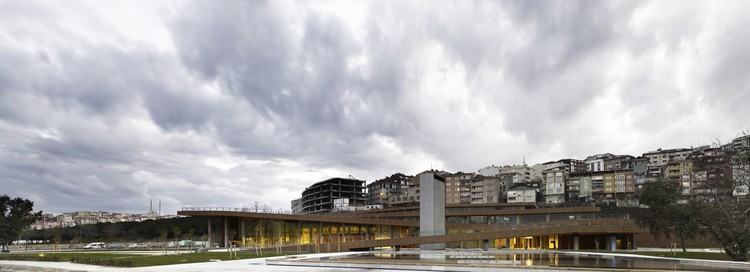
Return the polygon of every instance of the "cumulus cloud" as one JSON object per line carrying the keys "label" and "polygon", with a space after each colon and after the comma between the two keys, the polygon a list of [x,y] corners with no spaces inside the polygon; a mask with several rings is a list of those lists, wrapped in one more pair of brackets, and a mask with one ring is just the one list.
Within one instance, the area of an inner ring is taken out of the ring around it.
{"label": "cumulus cloud", "polygon": [[308,185],[330,177],[350,175],[370,181],[398,171],[413,175],[431,167],[454,171],[472,171],[490,164],[534,163],[606,152],[637,155],[654,149],[709,144],[716,136],[725,140],[748,126],[748,51],[744,2],[711,3],[691,2],[590,1],[362,2],[218,1],[117,3],[115,7],[95,1],[48,3],[28,1],[0,3],[0,180],[4,193],[33,199],[41,209],[54,212],[79,210],[146,211],[149,200],[162,201],[167,213],[185,206],[249,206],[257,202],[284,209]]}

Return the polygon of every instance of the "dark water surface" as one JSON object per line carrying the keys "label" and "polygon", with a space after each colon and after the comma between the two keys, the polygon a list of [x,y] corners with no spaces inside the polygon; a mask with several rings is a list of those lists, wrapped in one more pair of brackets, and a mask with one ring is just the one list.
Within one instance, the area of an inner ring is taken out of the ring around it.
{"label": "dark water surface", "polygon": [[580,253],[550,252],[510,253],[466,252],[457,251],[457,252],[429,253],[402,252],[380,253],[373,253],[339,258],[325,261],[342,262],[360,262],[398,264],[467,266],[474,265],[488,266],[528,268],[534,267],[563,268],[587,268],[610,269],[666,270],[683,271],[750,271],[750,266],[733,266],[727,263],[715,262],[686,261],[667,259],[658,259],[625,255],[616,255],[618,256]]}

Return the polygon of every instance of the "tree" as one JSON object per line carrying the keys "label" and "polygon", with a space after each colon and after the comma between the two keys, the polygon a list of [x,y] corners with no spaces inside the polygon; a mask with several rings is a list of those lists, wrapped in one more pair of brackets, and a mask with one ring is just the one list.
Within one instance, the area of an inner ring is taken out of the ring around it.
{"label": "tree", "polygon": [[0,244],[4,250],[8,243],[18,238],[22,231],[29,226],[34,223],[37,219],[41,218],[42,211],[34,213],[33,210],[33,202],[29,200],[20,198],[18,197],[13,199],[6,195],[2,195],[0,198]]}
{"label": "tree", "polygon": [[175,240],[176,254],[179,254],[179,237],[181,233],[181,231],[180,227],[176,226],[174,228],[173,226],[173,231]]}
{"label": "tree", "polygon": [[747,261],[747,255],[750,248],[750,221],[748,217],[747,211],[749,207],[747,200],[741,201],[732,201],[726,198],[712,201],[704,201],[698,211],[698,217],[703,226],[705,226],[715,242],[719,243],[725,252],[733,261]]}
{"label": "tree", "polygon": [[685,244],[685,240],[694,240],[697,236],[705,233],[700,220],[699,212],[701,208],[700,202],[691,199],[687,204],[681,205],[672,205],[668,212],[669,220],[672,224],[672,230],[679,240],[683,252],[687,252]]}
{"label": "tree", "polygon": [[166,228],[160,230],[160,241],[162,241],[163,245],[164,252],[166,255],[167,251],[167,244],[166,240],[169,232],[168,231]]}
{"label": "tree", "polygon": [[[713,176],[718,177],[715,182],[716,190],[708,197],[700,199],[700,209],[696,210],[700,221],[711,235],[713,240],[721,245],[727,255],[735,261],[748,261],[747,255],[750,251],[750,199],[747,193],[748,185],[750,185],[750,147],[744,146],[722,145],[717,141],[715,148],[721,148],[722,158],[726,171],[717,171]],[[747,138],[747,132],[743,135]]]}
{"label": "tree", "polygon": [[669,236],[669,228],[671,224],[668,216],[670,207],[676,204],[676,199],[674,191],[665,182],[649,182],[644,185],[639,196],[639,202],[647,206],[647,209],[639,214],[637,216],[641,224],[647,225],[651,233],[657,240],[662,236]]}
{"label": "tree", "polygon": [[677,192],[669,183],[661,181],[645,183],[639,198],[640,203],[647,205],[647,209],[638,215],[641,223],[647,225],[652,235],[658,240],[662,235],[669,239],[674,235],[678,238],[683,252],[687,252],[685,244],[685,241],[695,239],[698,234],[702,233],[700,217],[694,212],[700,208],[700,202],[692,201],[684,205],[677,203]]}

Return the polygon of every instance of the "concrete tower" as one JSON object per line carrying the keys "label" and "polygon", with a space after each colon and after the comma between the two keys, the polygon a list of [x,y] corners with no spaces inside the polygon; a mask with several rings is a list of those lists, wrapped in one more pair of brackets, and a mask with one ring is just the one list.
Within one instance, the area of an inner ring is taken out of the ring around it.
{"label": "concrete tower", "polygon": [[[446,235],[445,218],[445,179],[437,175],[433,172],[424,172],[419,175],[420,205],[420,237],[425,236]],[[446,248],[445,243],[437,243],[433,244],[424,244],[420,245],[420,249],[427,250],[441,250]]]}

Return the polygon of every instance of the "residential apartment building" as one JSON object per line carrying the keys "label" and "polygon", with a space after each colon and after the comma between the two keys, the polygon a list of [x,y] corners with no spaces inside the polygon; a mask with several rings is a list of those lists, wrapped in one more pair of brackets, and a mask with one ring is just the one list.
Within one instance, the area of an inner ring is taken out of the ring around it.
{"label": "residential apartment building", "polygon": [[586,164],[584,161],[576,159],[560,159],[562,160],[548,162],[543,164],[543,169],[545,170],[562,167],[567,172],[565,173],[582,172],[587,171]]}
{"label": "residential apartment building", "polygon": [[544,203],[553,204],[565,203],[565,180],[567,173],[564,167],[559,167],[557,168],[549,169],[542,172],[543,176],[543,181],[542,190],[544,199]]}
{"label": "residential apartment building", "polygon": [[528,183],[536,179],[541,179],[541,170],[537,167],[524,164],[522,165],[514,165],[496,166],[494,165],[485,167],[477,171],[478,175],[489,176],[511,176],[513,184],[524,183]]}
{"label": "residential apartment building", "polygon": [[499,177],[494,176],[490,176],[476,175],[471,182],[471,204],[492,203],[500,203],[504,201],[500,198],[505,188]]}
{"label": "residential apartment building", "polygon": [[673,160],[666,163],[662,168],[662,181],[667,183],[682,196],[686,197],[691,195],[693,182],[692,181],[693,174],[692,169],[692,160],[688,159],[682,160]]}
{"label": "residential apartment building", "polygon": [[575,172],[569,174],[567,179],[566,190],[566,202],[571,203],[576,203],[589,202],[593,200],[592,189],[592,185],[591,172]]}
{"label": "residential apartment building", "polygon": [[446,191],[446,205],[461,204],[468,204],[472,202],[472,195],[471,184],[475,174],[471,173],[457,172],[458,173],[445,175]]}
{"label": "residential apartment building", "polygon": [[298,199],[293,199],[291,202],[291,209],[293,214],[302,214],[302,199],[300,198],[296,198]]}
{"label": "residential apartment building", "polygon": [[736,138],[729,144],[729,148],[734,149],[732,150],[750,149],[750,135],[745,135]]}
{"label": "residential apartment building", "polygon": [[660,148],[655,151],[647,152],[642,155],[648,159],[648,169],[646,175],[647,181],[657,181],[658,177],[663,176],[662,169],[669,161],[683,160],[694,151],[692,148],[663,149],[662,149]]}
{"label": "residential apartment building", "polygon": [[603,179],[602,190],[604,195],[603,201],[608,203],[615,202],[620,206],[621,201],[630,201],[635,199],[635,195],[636,183],[634,173],[631,171],[605,171],[601,173]]}
{"label": "residential apartment building", "polygon": [[649,159],[646,157],[640,156],[642,157],[637,157],[630,160],[630,163],[636,180],[636,184],[637,190],[646,182],[646,178],[648,170],[648,165]]}
{"label": "residential apartment building", "polygon": [[692,168],[690,169],[692,173],[691,179],[690,194],[694,196],[710,197],[714,194],[721,194],[725,195],[732,194],[735,186],[734,181],[731,177],[733,176],[731,164],[724,149],[716,148],[706,148],[692,153],[685,159],[692,163]]}
{"label": "residential apartment building", "polygon": [[699,148],[694,150],[684,159],[674,159],[670,160],[660,168],[662,181],[666,182],[680,194],[680,202],[685,202],[691,197],[711,197],[715,194],[731,194],[733,189],[732,182],[729,178],[732,174],[731,167],[728,162],[725,151],[718,148]]}
{"label": "residential apartment building", "polygon": [[395,173],[395,174],[373,182],[366,186],[367,192],[367,198],[366,205],[378,205],[389,206],[389,201],[392,194],[397,190],[410,187],[414,176],[410,176],[400,173]]}
{"label": "residential apartment building", "polygon": [[536,203],[537,189],[524,185],[519,184],[515,185],[507,190],[507,203]]}
{"label": "residential apartment building", "polygon": [[408,187],[403,187],[399,189],[391,191],[389,195],[388,206],[393,207],[406,206],[410,206],[414,205],[418,203],[420,198],[419,193],[420,193],[418,183],[414,183]]}
{"label": "residential apartment building", "polygon": [[116,213],[117,212],[98,211],[94,212],[88,211],[67,212],[60,215],[55,216],[51,214],[43,214],[42,218],[30,226],[33,229],[44,229],[62,227],[68,227],[80,225],[103,223],[136,222],[140,222],[148,220],[167,219],[177,217],[174,215],[159,215],[159,213],[151,209],[148,213],[144,214]]}
{"label": "residential apartment building", "polygon": [[604,159],[604,171],[617,170],[621,170],[632,169],[631,161],[636,157],[629,155],[619,155],[612,157]]}
{"label": "residential apartment building", "polygon": [[587,171],[595,172],[598,171],[604,171],[605,169],[605,164],[604,160],[611,158],[616,156],[610,153],[605,153],[603,154],[599,154],[590,156],[585,159],[585,162],[587,166]]}

